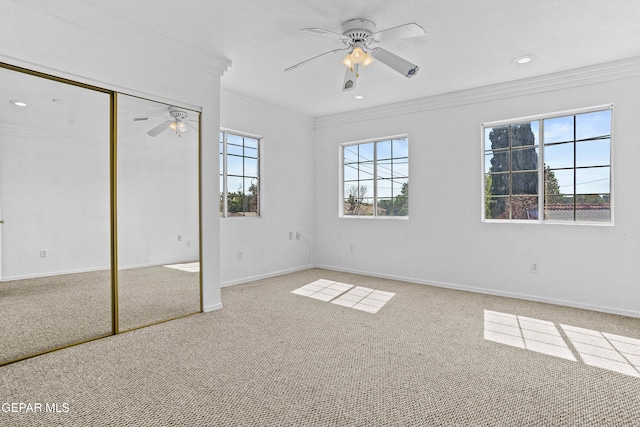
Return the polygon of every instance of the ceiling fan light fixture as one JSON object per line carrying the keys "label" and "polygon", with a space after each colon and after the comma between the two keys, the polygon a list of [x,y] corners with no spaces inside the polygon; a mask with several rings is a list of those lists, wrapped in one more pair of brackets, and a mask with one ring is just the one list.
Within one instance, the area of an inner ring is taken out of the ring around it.
{"label": "ceiling fan light fixture", "polygon": [[369,65],[373,62],[373,58],[370,54],[366,52],[360,47],[356,45],[351,53],[347,54],[342,63],[348,67],[352,69],[355,64],[359,64],[365,67]]}

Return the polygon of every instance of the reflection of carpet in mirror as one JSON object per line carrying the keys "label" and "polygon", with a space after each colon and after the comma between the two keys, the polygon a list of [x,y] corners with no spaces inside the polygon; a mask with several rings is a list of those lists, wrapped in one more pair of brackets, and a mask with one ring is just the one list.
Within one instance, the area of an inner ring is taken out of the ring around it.
{"label": "reflection of carpet in mirror", "polygon": [[[0,363],[103,336],[112,335],[111,272],[106,270],[0,282]],[[120,331],[200,311],[200,295],[199,274],[159,266],[119,271],[118,283],[119,295],[119,320]]]}
{"label": "reflection of carpet in mirror", "polygon": [[183,271],[192,272],[199,272],[200,270],[200,264],[197,260],[196,262],[186,263],[181,263],[169,265],[165,265],[164,267],[171,268]]}

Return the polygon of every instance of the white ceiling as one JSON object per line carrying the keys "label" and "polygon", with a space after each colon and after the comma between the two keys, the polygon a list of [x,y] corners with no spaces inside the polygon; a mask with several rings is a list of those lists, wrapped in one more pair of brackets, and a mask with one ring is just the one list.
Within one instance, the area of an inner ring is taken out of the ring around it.
{"label": "white ceiling", "polygon": [[[158,50],[170,39],[173,47],[181,44],[190,52],[201,52],[226,58],[232,63],[221,79],[222,87],[308,116],[317,117],[556,72],[640,55],[640,38],[637,26],[640,21],[640,1],[636,0],[427,0],[369,1],[235,0],[184,0],[180,2],[165,0],[69,0],[50,2],[43,0],[22,0],[32,8],[63,10],[69,22],[81,22],[84,27],[104,25],[104,20],[117,21],[121,27],[136,27],[157,36]],[[413,21],[425,28],[427,36],[384,43],[383,47],[419,65],[421,70],[414,78],[407,79],[378,62],[362,70],[355,91],[345,93],[340,90],[344,75],[343,54],[328,55],[290,72],[283,71],[286,67],[327,51],[343,47],[340,41],[303,32],[300,28],[315,27],[340,32],[342,22],[353,18],[365,18],[375,22],[379,31]],[[513,64],[512,59],[525,54],[534,54],[534,61],[525,65]],[[354,100],[354,93],[365,95],[365,100]]]}

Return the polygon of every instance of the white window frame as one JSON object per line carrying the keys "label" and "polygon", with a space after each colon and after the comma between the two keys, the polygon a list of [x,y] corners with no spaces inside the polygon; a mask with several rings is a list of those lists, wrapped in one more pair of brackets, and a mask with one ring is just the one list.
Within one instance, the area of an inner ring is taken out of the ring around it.
{"label": "white window frame", "polygon": [[[487,223],[548,224],[573,225],[614,226],[614,143],[614,104],[604,104],[600,105],[568,110],[504,120],[483,123],[480,130],[481,150],[481,221]],[[545,183],[544,168],[544,120],[596,112],[610,109],[611,121],[610,127],[609,162],[610,173],[609,180],[609,187],[610,221],[589,221],[544,219],[544,187]],[[485,208],[485,153],[485,129],[528,122],[539,121],[539,140],[536,144],[539,148],[538,171],[538,220],[524,219],[487,219]]]}
{"label": "white window frame", "polygon": [[[341,143],[338,148],[339,154],[339,187],[338,214],[339,218],[356,219],[354,218],[370,220],[374,219],[381,220],[409,220],[409,214],[402,216],[397,216],[377,215],[377,205],[378,201],[377,186],[378,182],[377,171],[377,166],[378,160],[374,153],[374,168],[373,178],[374,186],[373,190],[374,210],[374,215],[344,215],[344,151],[345,147],[354,146],[364,144],[373,143],[375,154],[376,152],[376,143],[386,141],[402,139],[407,139],[407,167],[409,171],[407,179],[410,181],[410,157],[409,136],[405,134],[374,138],[349,142]],[[408,206],[410,206],[411,191],[409,192]]]}
{"label": "white window frame", "polygon": [[[261,205],[263,196],[262,194],[263,186],[263,137],[245,132],[233,130],[234,129],[221,128],[219,132],[224,134],[223,141],[223,153],[219,154],[223,156],[222,168],[219,174],[223,182],[221,195],[223,202],[222,211],[219,218],[261,218],[263,214]],[[257,179],[258,179],[257,215],[248,215],[228,216],[228,194],[227,163],[227,134],[232,134],[236,136],[254,139],[258,141],[258,163]]]}

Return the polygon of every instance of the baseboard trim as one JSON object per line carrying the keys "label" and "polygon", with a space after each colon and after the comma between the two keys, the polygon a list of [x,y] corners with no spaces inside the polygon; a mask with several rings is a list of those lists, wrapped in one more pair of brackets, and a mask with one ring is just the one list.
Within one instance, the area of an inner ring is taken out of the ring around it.
{"label": "baseboard trim", "polygon": [[220,310],[223,308],[223,304],[221,303],[216,303],[218,304],[214,304],[203,307],[203,312],[208,313],[206,312],[210,312]]}
{"label": "baseboard trim", "polygon": [[224,282],[221,283],[221,287],[226,287],[263,279],[274,277],[282,275],[301,271],[314,268],[317,266],[311,264],[303,266],[272,272],[233,280]]}
{"label": "baseboard trim", "polygon": [[360,271],[362,270],[343,268],[321,264],[314,266],[317,268],[366,276],[375,277],[406,282],[463,291],[504,297],[544,303],[588,310],[593,311],[625,316],[629,317],[640,318],[640,312],[612,307],[589,304],[575,301],[550,298],[533,295],[502,291],[491,289],[428,280],[370,272]]}
{"label": "baseboard trim", "polygon": [[45,272],[32,274],[11,276],[3,276],[0,281],[4,282],[20,280],[29,279],[48,277],[53,276],[68,275],[72,274],[93,272],[100,271],[109,271],[110,267],[106,267],[102,266],[104,267],[85,268],[65,270],[59,271],[49,272]]}

